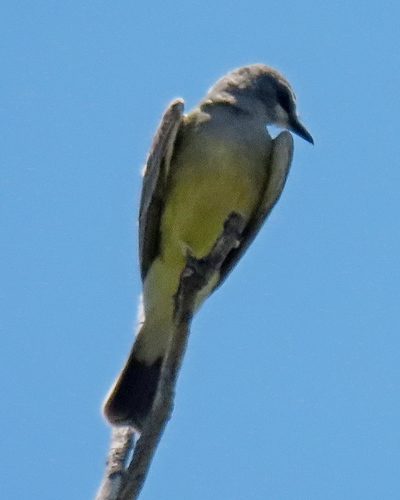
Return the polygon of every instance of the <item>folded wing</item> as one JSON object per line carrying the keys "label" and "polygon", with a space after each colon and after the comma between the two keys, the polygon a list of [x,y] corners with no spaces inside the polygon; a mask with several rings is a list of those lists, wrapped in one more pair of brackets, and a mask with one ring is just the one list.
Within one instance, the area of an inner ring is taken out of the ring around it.
{"label": "folded wing", "polygon": [[164,113],[153,140],[148,156],[145,167],[139,214],[139,258],[141,274],[143,282],[154,259],[158,255],[160,239],[159,231],[160,227],[160,219],[163,210],[165,193],[165,187],[172,153],[178,130],[183,117],[184,101],[176,98],[168,107]]}

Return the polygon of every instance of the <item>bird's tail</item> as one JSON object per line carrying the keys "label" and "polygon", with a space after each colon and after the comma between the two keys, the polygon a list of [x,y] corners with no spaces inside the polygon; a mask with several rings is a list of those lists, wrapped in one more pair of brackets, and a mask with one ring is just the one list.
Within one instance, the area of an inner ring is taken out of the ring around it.
{"label": "bird's tail", "polygon": [[[128,358],[123,368],[109,392],[103,406],[103,412],[107,420],[113,425],[129,425],[135,428],[139,432],[141,432],[146,419],[151,410],[156,392],[160,375],[163,358],[163,353],[150,361],[146,362],[143,352],[143,342],[148,335],[146,321],[140,329]],[[161,337],[165,337],[161,332]]]}

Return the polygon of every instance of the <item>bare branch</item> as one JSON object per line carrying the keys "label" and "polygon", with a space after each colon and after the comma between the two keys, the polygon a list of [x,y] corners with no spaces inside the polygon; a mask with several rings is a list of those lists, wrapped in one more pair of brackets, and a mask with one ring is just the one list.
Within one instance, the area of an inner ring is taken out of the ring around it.
{"label": "bare branch", "polygon": [[[119,447],[112,442],[111,449],[109,455],[106,476],[99,491],[104,491],[108,488],[109,496],[97,496],[95,500],[133,500],[137,499],[146,478],[153,457],[167,422],[171,416],[177,378],[185,351],[189,335],[190,325],[195,309],[195,303],[198,292],[206,286],[210,279],[220,268],[230,251],[238,246],[245,224],[243,217],[236,213],[231,213],[226,220],[222,231],[208,255],[200,259],[188,256],[186,265],[181,275],[179,287],[174,299],[175,303],[174,319],[175,323],[174,333],[170,341],[167,353],[165,355],[153,408],[147,420],[142,433],[135,446],[131,462],[127,468],[122,470],[129,448],[132,444],[131,436],[125,440],[126,447]],[[113,434],[117,438],[117,430],[113,429]],[[119,456],[113,458],[113,452]],[[115,464],[113,470],[110,464]],[[125,427],[120,429],[127,431]]]}
{"label": "bare branch", "polygon": [[118,500],[118,496],[121,488],[122,478],[125,473],[125,467],[128,456],[133,446],[134,437],[134,433],[132,428],[128,426],[122,427],[113,427],[112,430],[110,447],[107,459],[106,469],[103,480],[97,493],[95,500]]}

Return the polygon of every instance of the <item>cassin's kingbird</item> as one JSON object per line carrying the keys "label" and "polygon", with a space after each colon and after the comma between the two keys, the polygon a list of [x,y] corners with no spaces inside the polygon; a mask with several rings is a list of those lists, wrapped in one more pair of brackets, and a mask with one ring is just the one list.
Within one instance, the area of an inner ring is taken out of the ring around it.
{"label": "cassin's kingbird", "polygon": [[265,125],[274,124],[289,129],[312,144],[313,138],[298,119],[294,94],[285,78],[272,68],[259,63],[235,69],[217,81],[197,107],[184,116],[182,99],[173,101],[164,114],[150,149],[143,182],[139,219],[139,256],[143,290],[143,316],[133,347],[126,362],[104,403],[104,413],[109,422],[115,425],[130,425],[140,432],[151,409],[156,390],[163,358],[173,329],[174,296],[188,255],[200,258],[208,254],[222,230],[224,222],[233,211],[242,216],[246,225],[240,245],[230,253],[220,269],[197,299],[197,307],[224,280],[253,239],[282,192],[292,158],[293,140],[289,131],[284,131],[272,140]]}

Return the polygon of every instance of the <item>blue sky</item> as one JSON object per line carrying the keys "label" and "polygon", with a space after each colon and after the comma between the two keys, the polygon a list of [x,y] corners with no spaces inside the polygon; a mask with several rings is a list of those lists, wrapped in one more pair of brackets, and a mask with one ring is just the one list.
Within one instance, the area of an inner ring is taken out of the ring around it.
{"label": "blue sky", "polygon": [[247,63],[264,62],[284,72],[296,92],[300,116],[314,137],[315,147],[295,137],[295,158],[284,194],[256,241],[223,287],[208,300],[194,321],[189,347],[179,379],[175,410],[159,448],[141,499],[317,500],[396,499],[400,496],[399,249],[400,65],[398,60],[400,8],[398,2],[249,1],[94,2],[86,1],[3,2],[0,14],[1,49],[0,114],[3,141],[0,150],[1,285],[0,392],[3,410],[0,414],[0,498],[26,500],[92,499],[101,477],[110,432],[99,413],[100,403],[124,359],[132,339],[140,288],[136,252],[136,221],[142,166],[155,128],[168,101],[182,95],[190,109],[216,79],[230,69]]}

